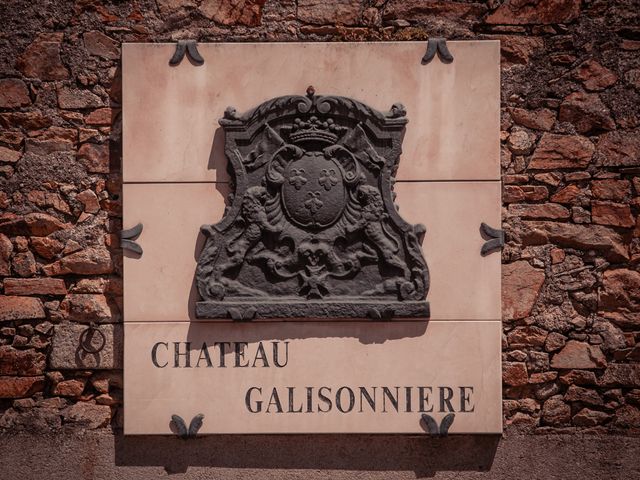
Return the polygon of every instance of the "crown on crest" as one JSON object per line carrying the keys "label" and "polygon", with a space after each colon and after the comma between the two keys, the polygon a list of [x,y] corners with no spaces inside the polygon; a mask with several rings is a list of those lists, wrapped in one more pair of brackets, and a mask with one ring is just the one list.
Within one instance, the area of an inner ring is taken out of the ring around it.
{"label": "crown on crest", "polygon": [[336,143],[340,134],[344,132],[344,128],[339,126],[334,123],[333,119],[322,120],[315,116],[311,116],[307,121],[300,118],[295,118],[289,134],[291,142],[296,143],[311,141],[317,141],[330,144]]}

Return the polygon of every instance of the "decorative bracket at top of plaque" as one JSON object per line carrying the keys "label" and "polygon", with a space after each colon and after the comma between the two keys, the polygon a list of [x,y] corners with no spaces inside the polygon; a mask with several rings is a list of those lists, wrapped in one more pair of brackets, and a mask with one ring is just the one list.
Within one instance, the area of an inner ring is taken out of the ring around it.
{"label": "decorative bracket at top of plaque", "polygon": [[397,102],[389,112],[382,113],[356,100],[338,96],[317,96],[312,86],[306,94],[274,98],[241,115],[229,106],[220,122],[225,132],[225,152],[229,162],[234,192],[230,194],[229,207],[219,224],[201,226],[207,240],[198,260],[196,279],[202,300],[195,305],[197,318],[238,319],[238,312],[252,309],[250,319],[306,318],[335,319],[369,318],[379,320],[429,317],[429,304],[425,300],[429,287],[429,272],[420,248],[426,227],[408,224],[400,217],[393,190],[407,120],[405,108]]}

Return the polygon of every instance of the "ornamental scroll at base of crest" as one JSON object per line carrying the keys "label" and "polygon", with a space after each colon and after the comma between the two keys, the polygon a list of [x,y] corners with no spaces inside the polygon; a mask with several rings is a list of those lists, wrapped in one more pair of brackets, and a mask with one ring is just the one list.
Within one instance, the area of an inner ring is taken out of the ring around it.
{"label": "ornamental scroll at base of crest", "polygon": [[225,152],[229,161],[234,190],[229,199],[229,204],[221,223],[201,227],[206,239],[196,272],[197,286],[202,299],[196,306],[197,318],[230,318],[236,320],[291,318],[355,319],[429,318],[429,306],[425,299],[429,286],[428,268],[420,250],[425,231],[422,225],[411,225],[402,220],[394,203],[393,185],[407,120],[404,106],[395,103],[390,112],[382,113],[350,98],[334,96],[317,96],[310,86],[306,96],[287,96],[275,98],[240,116],[229,106],[220,122],[225,132]]}

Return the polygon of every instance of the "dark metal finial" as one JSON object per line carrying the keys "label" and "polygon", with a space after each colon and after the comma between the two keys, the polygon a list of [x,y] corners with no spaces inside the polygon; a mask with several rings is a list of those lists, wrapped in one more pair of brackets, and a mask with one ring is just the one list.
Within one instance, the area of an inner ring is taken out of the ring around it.
{"label": "dark metal finial", "polygon": [[430,415],[424,413],[421,415],[421,419],[428,433],[433,437],[446,437],[451,426],[455,418],[455,413],[450,413],[445,416],[442,420],[439,427],[436,420]]}
{"label": "dark metal finial", "polygon": [[175,52],[169,62],[170,66],[176,66],[180,64],[185,56],[186,53],[194,65],[198,66],[204,64],[204,58],[202,57],[197,49],[197,44],[195,40],[179,40],[177,43]]}
{"label": "dark metal finial", "polygon": [[307,96],[311,98],[312,97],[315,95],[315,88],[311,85],[307,88],[306,92]]}
{"label": "dark metal finial", "polygon": [[489,226],[486,223],[482,222],[480,228],[481,235],[483,235],[487,240],[481,248],[481,255],[485,256],[495,251],[501,250],[504,245],[505,241],[504,236],[504,231],[500,229],[496,229]]}
{"label": "dark metal finial", "polygon": [[453,62],[454,58],[448,49],[445,38],[434,37],[428,39],[427,49],[422,59],[422,64],[425,65],[431,62],[437,53],[442,63],[448,64]]}

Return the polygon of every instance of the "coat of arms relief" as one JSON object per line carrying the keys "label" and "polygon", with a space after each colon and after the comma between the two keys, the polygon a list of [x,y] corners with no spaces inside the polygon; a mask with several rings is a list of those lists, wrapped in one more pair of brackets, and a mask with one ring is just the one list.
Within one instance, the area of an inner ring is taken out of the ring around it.
{"label": "coat of arms relief", "polygon": [[228,318],[246,320],[263,318],[356,319],[429,318],[429,306],[425,299],[429,286],[429,274],[421,249],[425,227],[406,223],[400,216],[393,191],[407,120],[405,108],[399,102],[383,113],[353,99],[337,96],[318,96],[310,86],[306,95],[273,98],[242,115],[229,106],[220,122],[225,132],[225,150],[233,183],[227,210],[220,223],[201,226],[207,240],[198,260],[196,279],[202,300],[195,306],[198,318]]}

